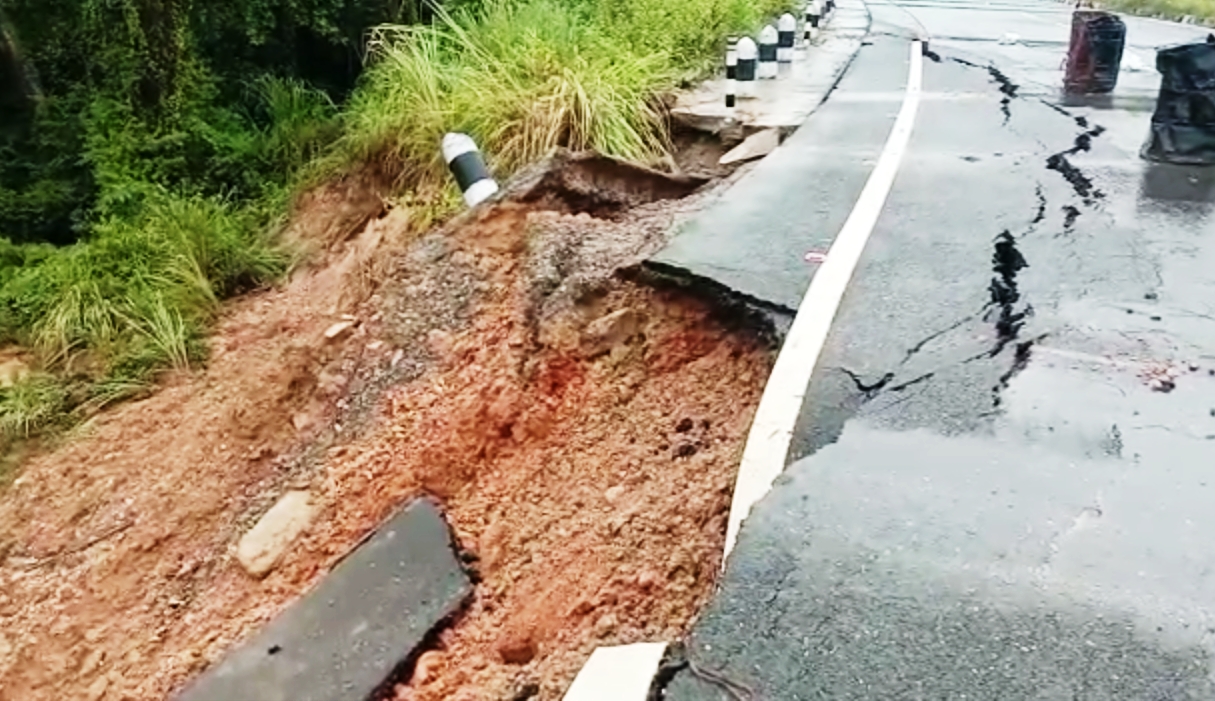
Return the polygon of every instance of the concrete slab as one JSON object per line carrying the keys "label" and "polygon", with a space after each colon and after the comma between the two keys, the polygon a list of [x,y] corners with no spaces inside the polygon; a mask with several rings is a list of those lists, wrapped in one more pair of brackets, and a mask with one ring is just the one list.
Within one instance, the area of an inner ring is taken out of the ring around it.
{"label": "concrete slab", "polygon": [[771,153],[780,145],[781,137],[780,130],[776,128],[771,128],[755,133],[748,137],[739,145],[722,156],[719,160],[719,164],[724,165],[758,159]]}
{"label": "concrete slab", "polygon": [[702,130],[716,133],[729,126],[741,125],[754,128],[795,128],[801,125],[832,89],[858,49],[869,28],[869,14],[862,0],[842,0],[816,43],[797,49],[793,64],[782,64],[778,79],[757,81],[755,98],[739,99],[736,109],[728,110],[724,105],[725,77],[703,83],[698,89],[681,95],[672,111],[673,116],[681,122]]}
{"label": "concrete slab", "polygon": [[250,698],[259,701],[353,701],[373,698],[432,630],[461,606],[473,589],[451,547],[451,533],[436,505],[420,499],[402,510],[321,581],[319,585],[205,673],[178,696],[179,701],[231,701]]}
{"label": "concrete slab", "polygon": [[594,651],[564,696],[562,701],[645,701],[648,697],[653,680],[667,648],[667,642],[658,642],[599,648]]}

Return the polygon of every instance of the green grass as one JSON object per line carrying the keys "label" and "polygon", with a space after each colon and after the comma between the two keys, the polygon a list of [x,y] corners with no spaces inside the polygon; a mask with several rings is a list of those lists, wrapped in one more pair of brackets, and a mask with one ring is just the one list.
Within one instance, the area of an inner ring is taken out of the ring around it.
{"label": "green grass", "polygon": [[99,407],[142,387],[164,368],[186,369],[205,356],[204,336],[223,299],[274,279],[284,270],[285,256],[269,242],[264,221],[256,212],[234,206],[222,199],[154,192],[145,193],[138,216],[110,218],[98,223],[88,240],[50,252],[39,249],[19,266],[0,268],[0,340],[33,349],[42,368],[55,372],[15,391],[0,391],[0,440],[18,439],[58,421],[55,416],[78,407]]}
{"label": "green grass", "polygon": [[398,194],[425,212],[439,211],[459,199],[438,150],[443,133],[462,130],[476,138],[500,179],[561,145],[647,162],[659,158],[670,144],[660,94],[719,65],[726,34],[750,31],[793,4],[790,0],[463,0],[429,26],[384,26],[370,32],[368,67],[348,103],[340,110],[322,93],[298,81],[262,78],[247,87],[257,108],[246,115],[215,106],[212,96],[202,95],[181,109],[179,121],[149,134],[128,107],[112,99],[93,103],[83,157],[91,165],[100,190],[84,238],[71,246],[14,245],[0,236],[0,344],[16,344],[36,352],[36,373],[13,387],[0,390],[0,443],[18,441],[147,389],[161,370],[192,368],[205,358],[205,337],[223,299],[277,279],[290,260],[269,234],[283,217],[295,192],[344,170],[369,165],[396,176]]}
{"label": "green grass", "polygon": [[1161,16],[1172,19],[1178,19],[1185,16],[1191,16],[1202,19],[1215,19],[1215,1],[1211,0],[1103,0],[1100,4],[1110,9],[1120,11],[1151,16]]}
{"label": "green grass", "polygon": [[437,145],[445,131],[463,131],[475,138],[500,177],[560,146],[592,150],[644,162],[656,158],[667,148],[666,128],[657,98],[660,93],[716,64],[727,33],[750,30],[791,3],[785,0],[486,0],[479,10],[443,14],[429,27],[380,27],[373,33],[369,49],[372,64],[346,111],[340,158],[377,162],[401,175],[401,183],[424,190],[449,186]]}

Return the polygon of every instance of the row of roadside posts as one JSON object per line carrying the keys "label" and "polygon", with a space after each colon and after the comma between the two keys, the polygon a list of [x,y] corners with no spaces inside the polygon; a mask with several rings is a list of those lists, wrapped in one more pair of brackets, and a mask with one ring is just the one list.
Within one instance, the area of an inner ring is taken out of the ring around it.
{"label": "row of roadside posts", "polygon": [[[795,60],[798,40],[798,20],[791,14],[787,13],[779,18],[776,26],[768,25],[759,33],[758,43],[749,37],[729,39],[726,57],[727,84],[725,101],[727,108],[734,108],[737,98],[751,98],[756,96],[756,80],[775,79],[779,73],[779,64],[789,64]],[[444,160],[461,190],[466,205],[472,208],[497,193],[499,187],[487,168],[484,158],[472,138],[463,133],[448,133],[443,138],[441,148]],[[835,0],[809,0],[804,13],[802,41],[805,46],[810,45],[835,8]]]}
{"label": "row of roadside posts", "polygon": [[[734,108],[738,100],[756,97],[756,81],[774,79],[779,75],[779,64],[788,64],[794,62],[798,38],[797,19],[791,14],[787,13],[780,17],[776,25],[766,25],[758,35],[758,43],[750,37],[729,38],[726,53],[726,83],[725,104],[727,108]],[[804,13],[802,39],[804,46],[809,46],[835,8],[835,0],[809,0]]]}

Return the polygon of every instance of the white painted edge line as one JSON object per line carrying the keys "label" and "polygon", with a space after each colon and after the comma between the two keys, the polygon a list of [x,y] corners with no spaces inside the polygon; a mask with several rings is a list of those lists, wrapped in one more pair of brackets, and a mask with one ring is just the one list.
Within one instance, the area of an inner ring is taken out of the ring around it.
{"label": "white painted edge line", "polygon": [[578,674],[564,696],[562,701],[645,701],[666,650],[668,643],[660,642],[596,648]]}
{"label": "white painted edge line", "polygon": [[749,432],[734,489],[722,561],[722,570],[737,540],[742,523],[756,503],[766,495],[784,468],[796,421],[815,367],[844,294],[871,234],[880,216],[910,141],[922,93],[923,59],[921,41],[911,43],[910,65],[904,101],[884,148],[850,215],[829,250],[825,262],[818,269],[800,305],[766,385]]}

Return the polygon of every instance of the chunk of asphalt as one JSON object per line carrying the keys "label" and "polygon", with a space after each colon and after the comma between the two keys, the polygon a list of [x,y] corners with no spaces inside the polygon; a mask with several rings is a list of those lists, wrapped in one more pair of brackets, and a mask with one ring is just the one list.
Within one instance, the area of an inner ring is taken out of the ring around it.
{"label": "chunk of asphalt", "polygon": [[431,633],[452,616],[472,593],[471,585],[452,548],[452,535],[436,504],[420,499],[407,506],[329,573],[320,584],[193,682],[178,697],[178,701],[233,701],[241,698],[262,701],[353,701],[370,699],[387,688]]}

